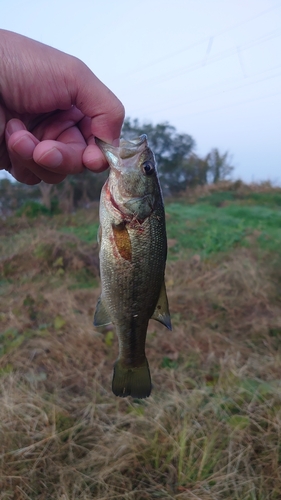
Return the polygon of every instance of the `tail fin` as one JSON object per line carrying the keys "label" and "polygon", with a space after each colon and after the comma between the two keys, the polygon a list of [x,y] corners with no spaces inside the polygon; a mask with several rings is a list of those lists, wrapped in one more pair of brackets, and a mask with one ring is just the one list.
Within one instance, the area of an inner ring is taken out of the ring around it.
{"label": "tail fin", "polygon": [[134,398],[145,398],[149,396],[151,392],[151,379],[150,375],[149,366],[146,357],[145,361],[142,366],[135,368],[129,368],[123,367],[120,360],[117,360],[114,366],[114,371],[112,385],[112,391],[116,396],[125,397],[130,395]]}

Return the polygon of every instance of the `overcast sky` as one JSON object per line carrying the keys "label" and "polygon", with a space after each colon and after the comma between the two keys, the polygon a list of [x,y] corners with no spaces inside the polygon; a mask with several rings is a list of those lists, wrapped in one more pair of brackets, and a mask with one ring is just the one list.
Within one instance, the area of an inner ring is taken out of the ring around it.
{"label": "overcast sky", "polygon": [[1,13],[0,27],[23,34],[78,57],[84,61],[92,70],[123,102],[127,116],[156,123],[168,121],[180,132],[190,133],[196,142],[196,153],[202,156],[207,154],[215,146],[222,152],[228,151],[233,157],[234,177],[249,181],[270,180],[281,185],[281,0],[141,0],[8,0],[0,0]]}

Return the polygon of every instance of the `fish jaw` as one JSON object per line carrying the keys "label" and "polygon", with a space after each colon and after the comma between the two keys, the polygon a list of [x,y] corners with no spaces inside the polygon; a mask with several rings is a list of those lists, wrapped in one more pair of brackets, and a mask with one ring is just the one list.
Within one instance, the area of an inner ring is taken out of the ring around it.
{"label": "fish jaw", "polygon": [[104,189],[108,210],[113,212],[115,216],[119,221],[124,220],[128,222],[133,221],[138,221],[141,223],[148,217],[151,215],[154,210],[156,202],[155,194],[148,194],[141,197],[127,197],[121,196],[120,198],[120,194],[116,188],[116,184],[112,180],[112,175],[108,180],[104,187]]}

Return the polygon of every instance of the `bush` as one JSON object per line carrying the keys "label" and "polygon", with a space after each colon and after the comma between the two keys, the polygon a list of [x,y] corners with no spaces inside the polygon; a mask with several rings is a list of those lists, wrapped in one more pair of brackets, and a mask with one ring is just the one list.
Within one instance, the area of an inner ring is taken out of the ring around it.
{"label": "bush", "polygon": [[49,209],[40,203],[32,200],[30,200],[25,202],[21,208],[17,211],[16,216],[20,216],[24,215],[31,218],[39,217],[37,216],[42,215],[51,216],[57,214],[60,212],[58,205],[58,201],[56,200],[52,200],[51,204],[51,208]]}

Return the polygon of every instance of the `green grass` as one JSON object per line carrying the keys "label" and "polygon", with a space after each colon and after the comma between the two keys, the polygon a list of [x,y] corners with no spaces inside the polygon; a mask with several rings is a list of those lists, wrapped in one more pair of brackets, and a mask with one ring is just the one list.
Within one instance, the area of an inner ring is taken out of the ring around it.
{"label": "green grass", "polygon": [[[249,246],[249,238],[254,234],[258,247],[264,250],[278,251],[281,243],[281,210],[278,205],[281,197],[273,192],[273,201],[268,193],[256,193],[256,199],[253,192],[246,198],[236,200],[233,192],[227,193],[215,193],[194,204],[187,204],[183,201],[172,203],[166,203],[167,225],[168,238],[176,240],[169,253],[169,258],[173,260],[179,257],[187,257],[196,252],[203,258],[219,252],[227,252],[239,246]],[[97,213],[93,216],[96,220],[89,221],[89,215],[85,220],[80,213],[71,218],[67,225],[63,225],[57,229],[67,234],[72,234],[84,242],[91,244],[97,241],[98,224]],[[230,204],[218,206],[218,200],[231,200]],[[258,202],[259,198],[265,206],[253,205],[253,201]]]}
{"label": "green grass", "polygon": [[[173,260],[179,257],[187,257],[196,252],[203,258],[219,252],[227,252],[238,246],[249,246],[249,238],[254,235],[258,247],[264,250],[278,251],[281,244],[281,210],[279,206],[280,195],[273,194],[273,201],[268,193],[256,193],[256,199],[253,193],[247,198],[236,200],[233,192],[229,192],[226,197],[224,192],[214,194],[199,200],[197,204],[187,204],[183,201],[175,203],[166,203],[167,225],[168,238],[177,240],[169,252],[169,258]],[[71,220],[71,225],[63,226],[59,230],[65,233],[74,235],[82,241],[90,244],[97,242],[98,221],[91,222],[85,221],[79,216]],[[218,206],[218,200],[232,200],[232,203],[224,206]],[[258,202],[260,197],[262,203],[268,206],[252,205],[253,201]]]}
{"label": "green grass", "polygon": [[199,254],[203,257],[219,252],[226,252],[238,246],[249,246],[248,238],[254,233],[258,244],[261,248],[276,251],[280,248],[281,240],[281,209],[256,206],[242,206],[234,204],[222,207],[218,207],[205,203],[200,203],[193,205],[187,205],[183,203],[173,203],[166,206],[167,220],[167,229],[168,237],[177,240],[177,244],[173,246],[170,252],[170,257],[174,258],[179,254],[183,256],[188,255],[191,251]]}
{"label": "green grass", "polygon": [[68,234],[72,234],[76,236],[83,241],[87,243],[97,242],[97,236],[99,224],[98,222],[93,222],[95,223],[83,225],[84,224],[82,224],[78,226],[68,226],[61,228],[61,231]]}

